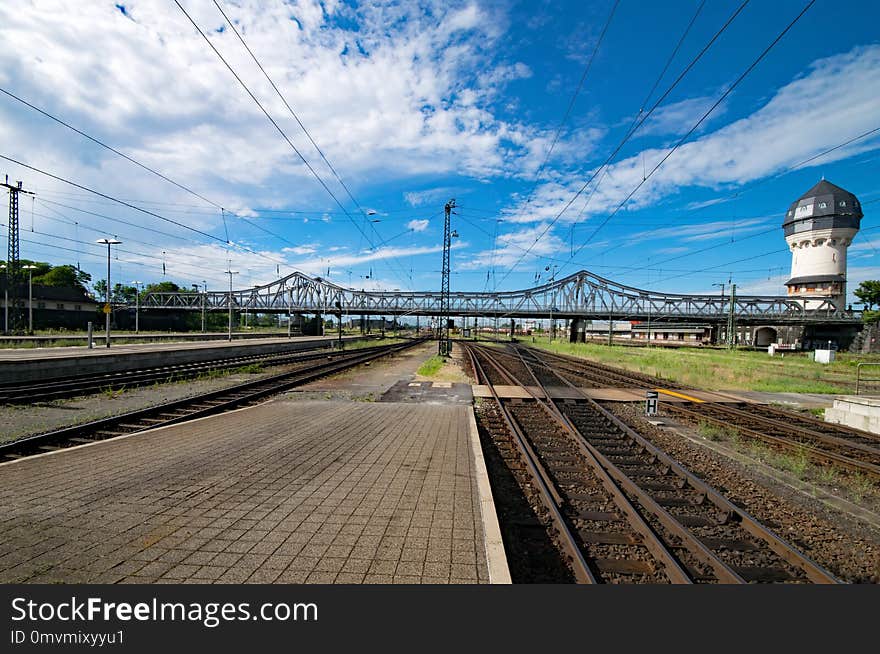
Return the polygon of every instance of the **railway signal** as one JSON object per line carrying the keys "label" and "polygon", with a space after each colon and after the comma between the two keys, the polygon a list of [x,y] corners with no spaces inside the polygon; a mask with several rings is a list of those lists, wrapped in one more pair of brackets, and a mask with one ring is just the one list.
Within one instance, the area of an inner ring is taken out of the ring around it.
{"label": "railway signal", "polygon": [[658,399],[659,395],[657,391],[652,391],[646,391],[645,412],[645,416],[656,416],[658,411]]}

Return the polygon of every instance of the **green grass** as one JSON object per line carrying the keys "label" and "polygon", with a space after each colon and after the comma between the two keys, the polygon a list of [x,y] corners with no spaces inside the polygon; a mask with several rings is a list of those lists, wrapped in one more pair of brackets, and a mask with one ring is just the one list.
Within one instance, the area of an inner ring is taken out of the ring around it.
{"label": "green grass", "polygon": [[438,373],[445,363],[445,358],[438,355],[434,355],[420,366],[417,372],[420,376],[430,377],[435,375]]}
{"label": "green grass", "polygon": [[263,368],[262,364],[254,363],[234,369],[230,372],[237,374],[255,374],[263,372]]}
{"label": "green grass", "polygon": [[784,357],[771,357],[763,352],[736,350],[732,351],[694,348],[667,349],[601,345],[592,343],[569,343],[557,340],[552,343],[537,338],[535,345],[548,350],[651,375],[705,390],[745,390],[775,392],[818,393],[831,394],[853,392],[855,382],[856,364],[862,361],[880,361],[876,355],[853,355],[839,352],[836,362],[827,365],[817,364],[808,358],[808,353],[789,353]]}
{"label": "green grass", "polygon": [[700,421],[698,428],[700,435],[712,441],[734,441],[738,439],[739,433],[735,428],[729,427],[724,427],[716,425],[707,421]]}

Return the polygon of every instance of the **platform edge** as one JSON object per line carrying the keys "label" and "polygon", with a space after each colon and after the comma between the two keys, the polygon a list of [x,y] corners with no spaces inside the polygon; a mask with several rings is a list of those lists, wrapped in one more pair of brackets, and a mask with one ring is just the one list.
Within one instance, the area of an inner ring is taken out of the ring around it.
{"label": "platform edge", "polygon": [[474,461],[474,465],[483,530],[483,537],[490,584],[508,584],[512,583],[498,521],[487,470],[480,442],[473,406],[468,411],[469,434]]}

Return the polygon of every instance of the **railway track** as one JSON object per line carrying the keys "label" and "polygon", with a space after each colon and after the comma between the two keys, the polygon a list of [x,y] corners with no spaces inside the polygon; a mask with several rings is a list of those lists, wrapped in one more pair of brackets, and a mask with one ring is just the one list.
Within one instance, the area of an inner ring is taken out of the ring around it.
{"label": "railway track", "polygon": [[853,472],[866,474],[880,480],[880,449],[877,442],[851,435],[841,436],[827,430],[822,432],[791,424],[741,408],[712,403],[682,405],[669,403],[663,409],[674,414],[685,416],[698,423],[702,422],[736,429],[737,433],[784,449],[791,450],[824,464],[831,465]]}
{"label": "railway track", "polygon": [[572,385],[527,352],[499,354],[495,350],[467,344],[466,349],[478,381],[490,386],[499,417],[488,428],[496,442],[504,442],[502,427],[506,426],[508,455],[504,458],[528,473],[528,482],[540,499],[550,530],[569,560],[575,579],[583,583],[749,583],[774,582],[803,583],[837,583],[837,579],[727,500],[592,400],[544,400],[536,393],[531,400],[503,400],[493,389],[498,384],[537,387],[548,398],[547,387]]}
{"label": "railway track", "polygon": [[329,351],[322,346],[320,351],[310,350],[285,353],[244,355],[206,361],[159,366],[125,371],[41,380],[37,382],[0,382],[0,404],[26,404],[72,397],[109,390],[116,390],[154,384],[190,379],[213,372],[233,370],[251,365],[274,366],[300,363],[326,357]]}
{"label": "railway track", "polygon": [[31,436],[0,444],[0,463],[46,452],[187,421],[243,407],[263,400],[267,397],[289,389],[379,358],[400,352],[423,341],[419,339],[397,344],[368,348],[339,354],[329,357],[325,354],[322,361],[258,380],[120,415]]}
{"label": "railway track", "polygon": [[[710,402],[662,403],[663,410],[684,417],[697,424],[702,422],[735,429],[743,436],[764,442],[774,447],[808,457],[818,463],[880,479],[880,436],[842,425],[831,424],[765,405],[739,403],[735,405]],[[632,373],[531,348],[519,348],[548,370],[557,370],[566,381],[594,387],[601,385],[608,386],[622,379],[627,387],[676,389],[686,394],[688,389],[639,373]]]}
{"label": "railway track", "polygon": [[675,383],[645,374],[628,371],[598,363],[557,354],[529,347],[525,349],[533,354],[537,361],[550,367],[565,378],[582,386],[594,388],[606,388],[610,386],[622,388],[637,388],[662,386],[671,389],[680,387]]}

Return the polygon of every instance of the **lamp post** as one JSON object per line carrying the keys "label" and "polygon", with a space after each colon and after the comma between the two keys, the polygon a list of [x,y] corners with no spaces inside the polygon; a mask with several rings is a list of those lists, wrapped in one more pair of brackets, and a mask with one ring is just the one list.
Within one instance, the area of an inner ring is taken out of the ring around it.
{"label": "lamp post", "polygon": [[137,281],[130,282],[135,286],[136,290],[136,303],[135,326],[135,333],[138,334],[139,332],[139,301],[140,287],[143,282]]}
{"label": "lamp post", "polygon": [[28,316],[29,314],[28,330],[29,334],[33,335],[33,312],[32,281],[32,271],[38,268],[34,265],[28,264],[21,268],[28,271],[29,283]]}
{"label": "lamp post", "polygon": [[236,271],[228,270],[224,272],[229,275],[229,282],[228,315],[228,341],[232,342],[232,335],[233,313],[232,307],[233,297],[233,275],[240,274]]}
{"label": "lamp post", "polygon": [[97,244],[107,245],[107,272],[106,297],[106,301],[104,309],[105,314],[106,336],[106,347],[110,348],[110,324],[111,320],[110,291],[111,287],[110,278],[111,254],[111,246],[115,244],[121,244],[121,240],[104,238],[96,241]]}
{"label": "lamp post", "polygon": [[[9,279],[7,273],[4,286],[4,334],[8,334],[8,317],[9,313],[8,300],[8,291]],[[0,270],[7,270],[6,264],[0,264]]]}

